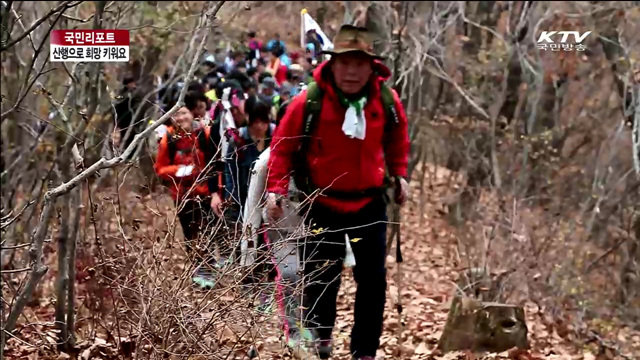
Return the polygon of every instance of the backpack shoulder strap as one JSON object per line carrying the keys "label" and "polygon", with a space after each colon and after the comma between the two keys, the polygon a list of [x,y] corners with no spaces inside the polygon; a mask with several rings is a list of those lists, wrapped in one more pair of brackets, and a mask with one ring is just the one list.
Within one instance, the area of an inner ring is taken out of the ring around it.
{"label": "backpack shoulder strap", "polygon": [[166,137],[167,135],[167,144],[169,155],[169,159],[171,164],[173,164],[175,156],[177,152],[177,146],[176,141],[174,136],[174,132],[172,127],[168,127],[167,131],[165,135]]}
{"label": "backpack shoulder strap", "polygon": [[210,139],[211,127],[209,126],[205,126],[204,128],[200,130],[197,137],[199,150],[200,149],[204,154],[205,158],[205,160],[208,160],[210,155],[210,143],[211,143]]}
{"label": "backpack shoulder strap", "polygon": [[387,123],[392,122],[396,124],[399,123],[399,120],[395,105],[395,99],[392,90],[385,83],[381,83],[381,95]]}
{"label": "backpack shoulder strap", "polygon": [[[380,85],[381,96],[385,114],[385,129],[383,137],[385,145],[389,141],[389,137],[388,137],[392,130],[392,126],[399,124],[399,119],[395,104],[395,98],[393,93],[391,89],[383,81]],[[384,176],[385,187],[389,187],[392,186],[392,180],[387,166],[385,166],[385,178]]]}
{"label": "backpack shoulder strap", "polygon": [[311,194],[312,188],[308,174],[309,172],[305,157],[309,146],[311,134],[319,116],[322,108],[322,101],[323,93],[316,82],[312,81],[307,85],[304,113],[303,120],[302,137],[299,150],[295,155],[296,169],[294,173],[294,180],[297,189],[304,193]]}
{"label": "backpack shoulder strap", "polygon": [[309,137],[313,129],[313,126],[319,115],[322,108],[322,99],[323,95],[322,91],[316,82],[313,81],[308,84],[306,97],[305,108],[304,122],[303,127],[303,141]]}

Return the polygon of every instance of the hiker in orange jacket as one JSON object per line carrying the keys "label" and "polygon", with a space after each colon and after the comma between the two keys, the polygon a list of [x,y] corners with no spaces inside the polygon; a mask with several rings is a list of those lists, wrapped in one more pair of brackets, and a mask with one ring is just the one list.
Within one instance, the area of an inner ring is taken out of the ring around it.
{"label": "hiker in orange jacket", "polygon": [[[352,240],[351,245],[355,258],[354,277],[357,284],[355,307],[355,321],[351,336],[351,355],[358,360],[373,360],[380,343],[386,294],[386,206],[385,167],[395,183],[395,202],[402,205],[406,200],[408,188],[407,177],[409,143],[407,118],[398,95],[382,83],[390,77],[390,71],[373,52],[373,39],[367,29],[344,25],[337,34],[330,60],[323,63],[314,71],[314,92],[319,91],[321,99],[308,100],[311,86],[292,100],[277,128],[272,142],[267,183],[267,212],[273,221],[283,218],[283,204],[286,203],[291,171],[297,188],[308,195],[315,190],[320,192],[306,214],[305,222],[319,233],[306,239],[303,249],[305,283],[303,306],[305,310],[305,327],[287,335],[302,346],[305,330],[310,328],[314,338],[313,348],[322,359],[330,358],[332,350],[331,336],[336,317],[336,302],[346,250],[345,236]],[[311,106],[319,108],[315,116],[307,116]],[[306,121],[313,118],[311,125]]]}
{"label": "hiker in orange jacket", "polygon": [[197,267],[193,280],[198,285],[205,288],[214,287],[212,270],[207,265],[215,265],[215,260],[211,257],[213,253],[196,254],[194,249],[198,248],[197,243],[203,238],[207,239],[203,247],[209,249],[209,235],[203,236],[214,224],[216,217],[211,207],[211,182],[216,180],[221,174],[215,174],[211,165],[207,163],[208,153],[214,151],[211,147],[210,129],[201,123],[194,115],[198,110],[203,94],[198,91],[188,91],[184,99],[185,105],[178,109],[159,143],[158,151],[154,167],[156,173],[164,182],[169,189],[177,208],[177,212],[184,235],[187,250],[190,256],[194,257]]}

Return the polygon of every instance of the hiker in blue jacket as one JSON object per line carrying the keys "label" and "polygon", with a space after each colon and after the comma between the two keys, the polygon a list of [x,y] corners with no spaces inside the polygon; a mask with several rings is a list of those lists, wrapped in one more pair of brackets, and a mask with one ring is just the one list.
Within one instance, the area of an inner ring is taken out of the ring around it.
{"label": "hiker in blue jacket", "polygon": [[275,126],[271,120],[271,104],[256,95],[247,100],[248,120],[248,125],[242,127],[233,132],[226,156],[225,179],[225,198],[230,205],[226,218],[233,222],[241,222],[242,208],[246,202],[252,166],[263,151],[269,147]]}

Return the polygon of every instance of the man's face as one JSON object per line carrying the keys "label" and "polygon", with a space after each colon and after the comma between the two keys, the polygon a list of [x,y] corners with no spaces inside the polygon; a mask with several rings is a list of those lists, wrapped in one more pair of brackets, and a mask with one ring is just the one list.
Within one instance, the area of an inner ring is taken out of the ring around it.
{"label": "man's face", "polygon": [[134,91],[137,87],[137,85],[135,81],[131,81],[133,82],[129,82],[126,86],[129,91]]}
{"label": "man's face", "polygon": [[268,96],[272,96],[274,93],[274,89],[270,87],[265,87],[263,90],[263,94]]}
{"label": "man's face", "polygon": [[192,132],[192,124],[194,117],[190,110],[184,106],[183,106],[173,115],[173,119],[180,128],[186,132]]}
{"label": "man's face", "polygon": [[361,91],[368,81],[372,73],[372,62],[370,57],[365,54],[353,52],[355,53],[347,53],[334,56],[335,59],[332,65],[332,70],[336,84],[340,90],[347,94],[355,94]]}
{"label": "man's face", "polygon": [[194,118],[204,118],[204,117],[206,114],[206,109],[207,105],[206,102],[202,101],[198,101],[197,109],[193,110],[193,114]]}

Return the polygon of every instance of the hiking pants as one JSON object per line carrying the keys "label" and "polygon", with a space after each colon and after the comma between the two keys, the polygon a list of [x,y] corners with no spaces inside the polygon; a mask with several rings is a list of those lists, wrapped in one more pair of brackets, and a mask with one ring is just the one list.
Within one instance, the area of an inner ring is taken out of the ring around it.
{"label": "hiking pants", "polygon": [[[178,215],[185,239],[186,248],[189,256],[195,257],[195,262],[199,264],[204,261],[207,261],[213,258],[213,245],[217,243],[221,256],[227,257],[232,253],[233,247],[226,243],[226,233],[224,224],[216,217],[210,205],[210,198],[200,199],[186,199],[176,204],[178,211]],[[196,248],[202,248],[207,249],[204,253],[198,252]]]}
{"label": "hiking pants", "polygon": [[300,253],[300,244],[304,239],[297,239],[295,233],[280,229],[279,230],[269,229],[263,233],[267,251],[271,258],[271,263],[275,269],[276,297],[275,297],[281,322],[287,341],[292,332],[299,331],[299,324],[303,319],[303,315],[301,306],[301,294]]}
{"label": "hiking pants", "polygon": [[386,235],[387,223],[386,204],[383,198],[377,198],[357,213],[349,214],[340,214],[316,204],[312,205],[306,220],[308,224],[314,224],[312,229],[322,228],[322,232],[308,239],[303,246],[304,264],[304,308],[306,312],[306,326],[316,330],[318,338],[322,340],[329,340],[335,323],[336,315],[336,303],[346,249],[345,244],[345,233],[352,239],[351,244],[356,261],[353,273],[357,286],[355,304],[354,323],[351,335],[351,353],[355,356],[375,356],[380,343],[383,324],[383,315],[386,297]]}

